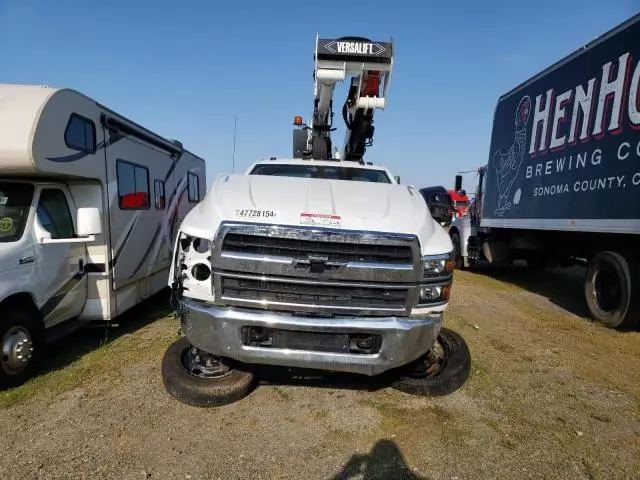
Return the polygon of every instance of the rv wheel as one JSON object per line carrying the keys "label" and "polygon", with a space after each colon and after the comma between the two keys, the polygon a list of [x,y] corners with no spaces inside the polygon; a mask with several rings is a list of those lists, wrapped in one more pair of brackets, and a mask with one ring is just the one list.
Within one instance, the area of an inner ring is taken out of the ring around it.
{"label": "rv wheel", "polygon": [[585,296],[591,315],[611,328],[629,328],[637,325],[640,320],[640,276],[637,272],[637,266],[630,256],[610,251],[597,254],[590,262],[586,273],[585,284]]}
{"label": "rv wheel", "polygon": [[186,337],[182,337],[169,346],[164,355],[162,363],[162,375],[165,388],[169,394],[178,400],[186,404],[199,407],[213,407],[232,403],[241,399],[249,393],[254,384],[255,375],[233,361],[215,357],[192,346]]}
{"label": "rv wheel", "polygon": [[15,387],[24,383],[37,372],[45,344],[41,322],[28,309],[3,306],[6,311],[0,324],[0,387]]}
{"label": "rv wheel", "polygon": [[443,327],[441,330],[434,348],[418,359],[402,368],[400,377],[392,383],[392,387],[409,394],[425,396],[443,396],[452,393],[460,388],[466,381],[470,373],[471,357],[467,344],[461,336],[455,332]]}

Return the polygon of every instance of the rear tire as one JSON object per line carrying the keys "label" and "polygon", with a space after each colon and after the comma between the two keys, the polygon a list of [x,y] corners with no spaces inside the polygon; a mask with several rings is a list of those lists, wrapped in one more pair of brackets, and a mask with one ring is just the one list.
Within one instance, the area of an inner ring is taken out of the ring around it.
{"label": "rear tire", "polygon": [[585,278],[585,295],[589,310],[593,317],[611,328],[630,328],[638,325],[640,314],[640,276],[637,271],[637,262],[630,256],[611,251],[606,251],[598,254],[590,261]]}
{"label": "rear tire", "polygon": [[227,366],[227,371],[217,376],[208,376],[195,374],[185,366],[185,357],[193,347],[186,337],[182,337],[169,346],[164,355],[162,362],[162,376],[165,389],[170,395],[183,403],[193,406],[202,407],[211,407],[220,406],[232,403],[244,398],[250,391],[254,385],[255,376],[251,371],[241,369],[239,364],[229,361],[220,362]]}
{"label": "rear tire", "polygon": [[44,330],[41,321],[31,309],[12,305],[3,305],[2,319],[0,323],[0,388],[15,387],[20,386],[35,375],[38,371],[44,355],[45,344],[44,337]]}
{"label": "rear tire", "polygon": [[[438,342],[442,350],[442,357],[440,362],[434,366],[434,362],[429,358],[429,354],[424,355],[402,369],[402,376],[392,383],[392,387],[400,391],[414,395],[427,396],[442,396],[450,394],[462,387],[469,376],[471,365],[471,358],[469,349],[465,341],[458,333],[443,327],[438,336]],[[427,371],[431,366],[432,372]]]}

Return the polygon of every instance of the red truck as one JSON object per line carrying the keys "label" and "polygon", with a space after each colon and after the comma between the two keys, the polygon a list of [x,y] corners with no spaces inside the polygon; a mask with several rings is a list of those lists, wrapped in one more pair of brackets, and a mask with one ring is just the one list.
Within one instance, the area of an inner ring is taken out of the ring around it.
{"label": "red truck", "polygon": [[469,208],[469,199],[466,194],[465,190],[447,190],[448,193],[453,203],[454,211],[454,217],[458,218],[464,216],[467,212]]}

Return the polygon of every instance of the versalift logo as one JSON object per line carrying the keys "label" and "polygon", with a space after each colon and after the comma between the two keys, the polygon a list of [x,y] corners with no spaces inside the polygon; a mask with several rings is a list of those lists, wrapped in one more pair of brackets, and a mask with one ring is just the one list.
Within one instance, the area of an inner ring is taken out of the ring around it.
{"label": "versalift logo", "polygon": [[325,48],[332,53],[343,54],[377,55],[383,54],[387,49],[378,43],[372,42],[342,41],[333,41],[326,44]]}

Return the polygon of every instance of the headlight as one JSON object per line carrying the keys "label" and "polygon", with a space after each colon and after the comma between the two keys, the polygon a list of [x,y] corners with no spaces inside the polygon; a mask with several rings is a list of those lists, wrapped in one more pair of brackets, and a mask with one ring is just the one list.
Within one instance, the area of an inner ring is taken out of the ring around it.
{"label": "headlight", "polygon": [[203,300],[211,300],[214,293],[211,278],[212,273],[211,266],[211,255],[212,243],[210,240],[191,236],[181,233],[179,243],[179,251],[177,257],[177,267],[178,273],[181,277],[182,284],[185,296],[191,297]]}
{"label": "headlight", "polygon": [[453,252],[451,252],[446,254],[433,256],[422,256],[423,275],[423,279],[429,279],[446,276],[452,273],[454,269]]}
{"label": "headlight", "polygon": [[445,286],[421,286],[419,295],[418,306],[426,306],[430,304],[448,301],[450,295],[451,285],[447,285]]}

